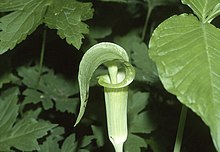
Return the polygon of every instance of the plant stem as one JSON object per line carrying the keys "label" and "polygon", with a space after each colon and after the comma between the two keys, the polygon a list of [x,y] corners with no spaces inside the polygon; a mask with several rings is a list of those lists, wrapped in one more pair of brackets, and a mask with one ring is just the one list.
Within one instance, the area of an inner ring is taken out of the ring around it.
{"label": "plant stem", "polygon": [[182,106],[180,117],[178,128],[177,133],[176,139],[175,143],[174,150],[173,152],[180,152],[182,143],[183,136],[185,124],[187,115],[187,107],[183,105]]}
{"label": "plant stem", "polygon": [[42,43],[41,48],[40,60],[39,71],[39,75],[37,83],[38,86],[38,82],[39,83],[42,71],[43,62],[45,53],[45,49],[46,37],[46,33],[47,35],[46,31],[47,32],[45,28],[43,31]]}
{"label": "plant stem", "polygon": [[47,32],[46,29],[44,29],[43,34],[42,44],[40,58],[40,66],[39,73],[43,72],[42,71],[43,62],[44,58],[45,50],[46,36],[47,33],[45,32]]}
{"label": "plant stem", "polygon": [[152,11],[152,7],[149,5],[151,4],[149,4],[147,13],[144,26],[142,33],[141,39],[142,39],[143,42],[145,38],[148,25],[150,16]]}
{"label": "plant stem", "polygon": [[114,145],[115,151],[116,152],[123,152],[123,143],[119,144]]}

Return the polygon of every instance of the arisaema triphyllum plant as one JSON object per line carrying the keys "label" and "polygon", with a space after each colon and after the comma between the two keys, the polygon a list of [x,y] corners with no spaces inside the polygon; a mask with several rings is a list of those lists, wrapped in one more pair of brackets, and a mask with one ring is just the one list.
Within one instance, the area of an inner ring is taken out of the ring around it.
{"label": "arisaema triphyllum plant", "polygon": [[128,85],[133,81],[135,74],[134,68],[129,62],[129,58],[126,52],[123,48],[116,44],[108,42],[103,42],[98,44],[97,44],[90,48],[84,55],[80,63],[79,67],[79,71],[78,78],[80,90],[80,96],[81,102],[80,111],[75,125],[79,123],[85,111],[86,106],[88,101],[89,88],[89,84],[93,74],[98,67],[102,64],[106,66],[108,70],[108,74],[104,75],[98,77],[98,83],[104,87],[105,101],[107,120],[108,134],[109,138],[112,143],[114,147],[116,152],[123,152],[123,145],[127,138],[127,107],[128,89]]}

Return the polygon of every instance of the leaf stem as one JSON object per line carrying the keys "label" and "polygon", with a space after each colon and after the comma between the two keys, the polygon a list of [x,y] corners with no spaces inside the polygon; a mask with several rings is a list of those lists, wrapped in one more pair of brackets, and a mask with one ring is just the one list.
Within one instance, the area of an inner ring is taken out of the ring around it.
{"label": "leaf stem", "polygon": [[187,107],[183,105],[182,104],[181,115],[180,113],[180,118],[178,126],[177,134],[175,143],[174,150],[173,152],[180,152],[182,143],[183,136],[185,125],[187,114]]}
{"label": "leaf stem", "polygon": [[149,20],[151,13],[153,9],[149,3],[148,5],[148,9],[146,17],[145,22],[143,29],[141,38],[142,40],[143,42],[144,40],[146,35],[147,27],[148,29]]}
{"label": "leaf stem", "polygon": [[46,37],[47,32],[46,27],[43,31],[42,43],[41,48],[40,60],[39,69],[39,75],[37,83],[38,84],[40,80],[42,71],[43,62],[45,53],[45,49]]}

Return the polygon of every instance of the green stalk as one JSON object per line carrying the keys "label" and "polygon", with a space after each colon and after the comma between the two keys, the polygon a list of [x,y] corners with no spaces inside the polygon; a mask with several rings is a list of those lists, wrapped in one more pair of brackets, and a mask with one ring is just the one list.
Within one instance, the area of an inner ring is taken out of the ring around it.
{"label": "green stalk", "polygon": [[45,52],[46,37],[46,33],[47,35],[46,31],[47,32],[45,28],[43,31],[42,43],[41,48],[40,60],[39,71],[39,75],[37,83],[37,86],[39,82],[41,77],[43,63]]}
{"label": "green stalk", "polygon": [[183,136],[185,125],[187,114],[187,107],[183,105],[182,106],[180,117],[178,128],[176,139],[174,148],[174,152],[180,152],[182,143]]}
{"label": "green stalk", "polygon": [[153,10],[151,6],[150,7],[150,3],[149,5],[146,17],[144,27],[142,32],[142,36],[141,37],[142,41],[144,41],[146,35],[147,27],[148,29],[149,20],[152,10]]}

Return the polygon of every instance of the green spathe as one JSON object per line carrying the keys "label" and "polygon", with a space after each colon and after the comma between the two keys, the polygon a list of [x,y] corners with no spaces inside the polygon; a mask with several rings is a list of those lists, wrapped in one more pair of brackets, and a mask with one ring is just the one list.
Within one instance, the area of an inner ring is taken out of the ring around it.
{"label": "green spathe", "polygon": [[[128,63],[129,59],[125,50],[119,46],[113,43],[106,42],[102,42],[90,48],[85,54],[82,59],[80,63],[78,79],[79,79],[80,94],[81,102],[80,111],[75,125],[80,121],[84,113],[85,109],[88,99],[89,83],[92,75],[98,66],[104,63],[108,68],[109,74],[103,76],[99,76],[99,84],[104,87],[106,108],[107,118],[108,134],[110,140],[114,146],[116,152],[123,152],[123,144],[127,138],[127,103],[128,89],[128,85],[133,81],[135,73],[134,69],[131,64]],[[121,63],[125,70],[119,73],[118,64]]]}

